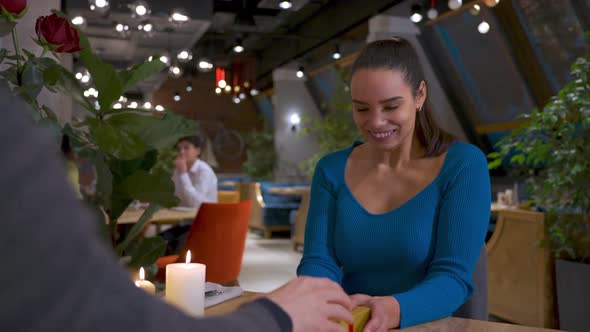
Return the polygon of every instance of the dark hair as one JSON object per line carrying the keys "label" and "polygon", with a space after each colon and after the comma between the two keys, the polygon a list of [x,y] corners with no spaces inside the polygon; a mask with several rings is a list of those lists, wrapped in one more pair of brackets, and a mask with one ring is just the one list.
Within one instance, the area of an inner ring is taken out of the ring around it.
{"label": "dark hair", "polygon": [[184,141],[191,143],[195,148],[201,148],[201,140],[199,136],[194,135],[192,136],[187,136],[182,138],[177,141],[176,145],[181,142]]}
{"label": "dark hair", "polygon": [[[374,41],[365,46],[351,67],[351,76],[359,70],[366,69],[387,69],[396,70],[400,72],[405,81],[412,89],[414,97],[416,97],[422,81],[426,82],[416,51],[408,41],[402,38],[396,37],[392,37],[391,39]],[[446,151],[455,138],[438,126],[432,114],[427,94],[426,99],[420,112],[417,112],[416,118],[415,129],[420,142],[426,149],[426,156],[431,157],[440,155]]]}
{"label": "dark hair", "polygon": [[61,152],[65,155],[69,155],[72,151],[69,135],[65,134],[63,136],[62,134],[61,147],[60,145]]}

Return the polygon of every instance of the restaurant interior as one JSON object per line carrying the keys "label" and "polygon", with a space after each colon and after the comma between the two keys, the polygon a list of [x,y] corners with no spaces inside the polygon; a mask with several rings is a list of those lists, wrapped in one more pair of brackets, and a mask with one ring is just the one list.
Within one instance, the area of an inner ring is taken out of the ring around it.
{"label": "restaurant interior", "polygon": [[[590,331],[590,131],[590,0],[197,0],[32,0],[15,26],[19,48],[30,51],[32,57],[43,52],[66,70],[57,78],[38,61],[25,68],[19,88],[33,88],[35,73],[40,73],[40,84],[34,96],[36,121],[54,133],[56,150],[67,136],[71,147],[65,155],[68,176],[81,204],[93,208],[104,226],[109,248],[134,285],[169,301],[192,316],[227,314],[256,294],[271,292],[297,276],[298,267],[310,249],[305,242],[314,236],[306,226],[321,209],[318,174],[322,157],[365,140],[354,122],[357,116],[351,94],[351,69],[367,43],[402,38],[413,47],[427,83],[430,109],[439,126],[458,140],[476,146],[486,159],[491,191],[489,210],[478,211],[487,220],[482,253],[473,271],[474,303],[486,316],[448,317],[402,329],[410,331]],[[175,191],[179,146],[185,136],[199,136],[198,159],[214,172],[215,198],[184,207]],[[81,51],[61,52],[47,36],[41,39],[36,17],[50,15],[53,8],[79,32]],[[0,34],[0,70],[9,67],[16,34]],[[355,321],[350,330],[360,331],[371,315],[369,311],[353,311]],[[188,295],[189,272],[200,273],[197,300]],[[189,230],[179,239],[162,236],[182,226]],[[473,202],[468,193],[462,205],[466,208]],[[180,265],[192,263],[197,267],[189,271]]]}

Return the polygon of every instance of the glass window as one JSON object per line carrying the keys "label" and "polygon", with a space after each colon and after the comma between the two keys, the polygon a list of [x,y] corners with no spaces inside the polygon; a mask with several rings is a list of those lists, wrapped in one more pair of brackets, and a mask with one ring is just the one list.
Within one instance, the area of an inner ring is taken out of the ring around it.
{"label": "glass window", "polygon": [[[583,27],[580,20],[581,15],[577,15],[576,10],[570,0],[518,0],[513,2],[514,8],[534,50],[554,91],[557,91],[570,80],[569,73],[569,68],[576,58],[590,51],[590,47],[585,39]],[[590,5],[590,1],[586,0],[586,5]],[[578,10],[582,10],[582,6],[578,6]]]}

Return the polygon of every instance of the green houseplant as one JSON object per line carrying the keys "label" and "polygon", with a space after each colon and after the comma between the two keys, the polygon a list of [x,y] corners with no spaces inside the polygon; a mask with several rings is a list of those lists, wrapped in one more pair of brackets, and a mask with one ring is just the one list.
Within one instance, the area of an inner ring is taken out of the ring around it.
{"label": "green houseplant", "polygon": [[329,102],[321,105],[325,115],[320,118],[304,118],[302,129],[298,135],[312,135],[318,146],[318,151],[308,159],[302,162],[301,166],[307,173],[310,178],[312,176],[318,161],[327,154],[347,147],[355,141],[363,139],[356,127],[351,114],[352,104],[347,85],[348,70],[344,68],[336,68],[338,78],[335,89],[334,94]]}
{"label": "green houseplant", "polygon": [[262,130],[249,132],[245,136],[247,159],[243,166],[244,172],[255,181],[269,181],[273,179],[273,173],[276,162],[277,156],[274,143],[274,132],[271,126],[266,123],[266,120]]}
{"label": "green houseplant", "polygon": [[[36,41],[43,49],[39,56],[18,47],[18,40],[14,27],[21,15],[9,14],[3,6],[0,21],[6,26],[7,22],[11,24],[14,53],[4,49],[0,50],[0,63],[7,68],[0,74],[0,78],[8,82],[13,92],[27,102],[34,111],[33,116],[37,122],[54,127],[62,133],[69,135],[74,147],[80,156],[92,160],[97,172],[96,198],[90,203],[108,219],[103,223],[105,236],[119,255],[131,255],[130,267],[151,266],[163,252],[166,244],[160,237],[144,238],[139,237],[148,220],[158,209],[177,205],[171,173],[162,167],[154,167],[163,151],[168,151],[180,137],[194,134],[197,129],[196,124],[172,113],[155,114],[137,109],[118,109],[113,106],[121,96],[142,81],[164,69],[164,64],[157,60],[147,62],[119,71],[96,56],[84,34],[74,28],[62,13],[54,11],[52,15],[38,18],[36,26]],[[60,126],[54,112],[37,100],[42,89],[71,96],[87,113],[85,118]],[[58,63],[56,53],[79,53],[79,57],[89,72],[98,93],[96,97],[84,95],[82,88],[72,73]],[[123,236],[118,232],[117,220],[134,199],[148,202],[149,206],[134,226]]]}
{"label": "green houseplant", "polygon": [[571,67],[572,81],[564,86],[542,109],[536,109],[529,115],[523,116],[526,120],[525,124],[501,140],[498,144],[499,151],[488,155],[492,160],[489,165],[491,169],[506,163],[527,175],[530,192],[534,204],[544,209],[547,239],[544,244],[549,246],[556,259],[557,290],[561,327],[570,330],[585,330],[590,322],[579,310],[590,306],[590,286],[587,282],[590,278],[590,148],[590,68],[590,56],[586,55],[577,59]]}

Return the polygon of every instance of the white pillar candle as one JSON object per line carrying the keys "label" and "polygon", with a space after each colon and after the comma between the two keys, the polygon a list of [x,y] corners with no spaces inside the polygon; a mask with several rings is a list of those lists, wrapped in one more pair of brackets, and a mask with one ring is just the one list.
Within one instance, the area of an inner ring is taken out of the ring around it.
{"label": "white pillar candle", "polygon": [[166,266],[166,284],[165,297],[168,302],[176,306],[192,316],[204,316],[205,288],[205,279],[206,267],[204,264],[190,263],[190,251],[187,251],[186,263],[180,263],[170,264]]}
{"label": "white pillar candle", "polygon": [[145,272],[143,267],[141,267],[140,270],[139,275],[140,279],[135,282],[135,285],[140,288],[151,294],[155,294],[155,285],[149,281],[145,280]]}

